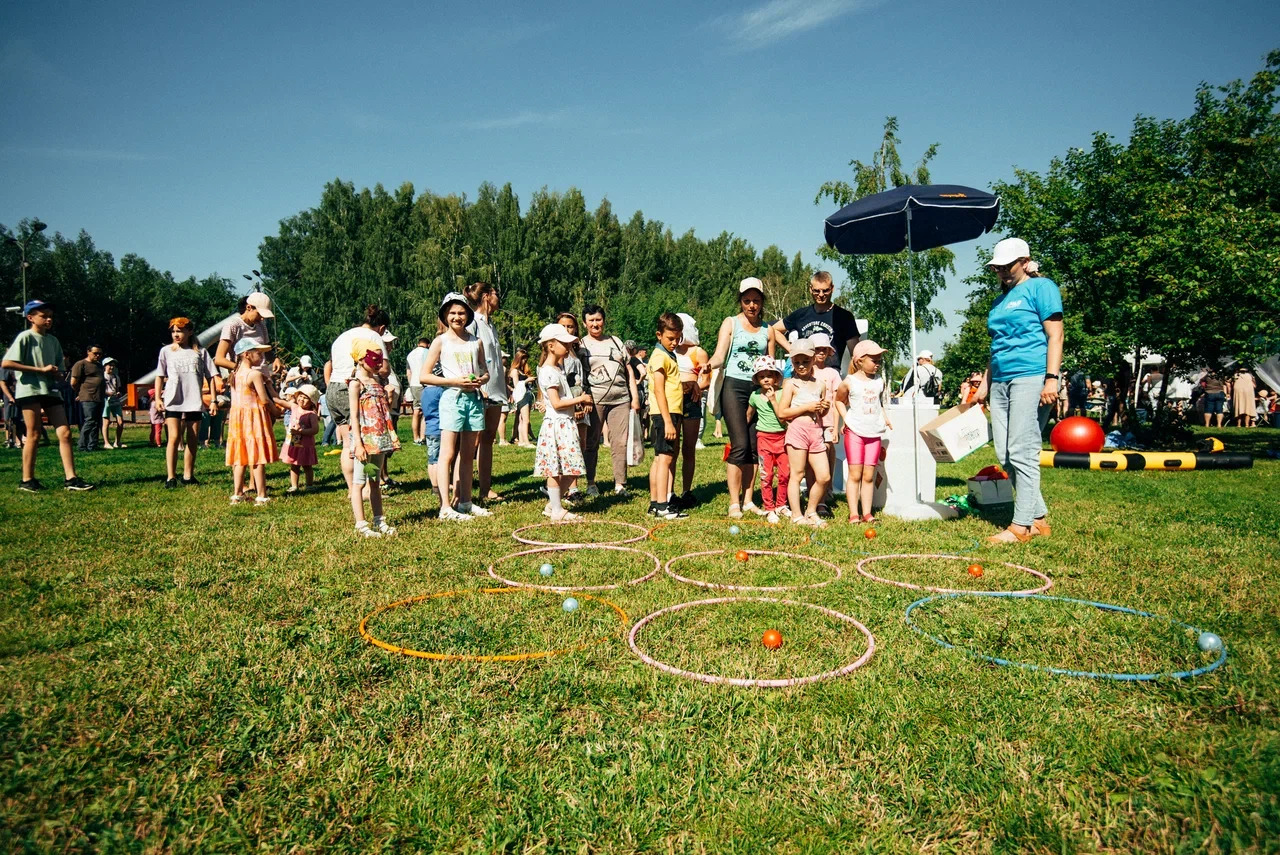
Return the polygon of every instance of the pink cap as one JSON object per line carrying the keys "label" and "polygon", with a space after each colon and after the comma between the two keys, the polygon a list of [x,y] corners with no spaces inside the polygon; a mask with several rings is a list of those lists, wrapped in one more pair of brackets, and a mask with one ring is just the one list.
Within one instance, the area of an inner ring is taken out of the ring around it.
{"label": "pink cap", "polygon": [[855,347],[852,354],[852,359],[856,360],[866,356],[874,356],[882,354],[887,351],[874,341],[868,339],[859,341]]}

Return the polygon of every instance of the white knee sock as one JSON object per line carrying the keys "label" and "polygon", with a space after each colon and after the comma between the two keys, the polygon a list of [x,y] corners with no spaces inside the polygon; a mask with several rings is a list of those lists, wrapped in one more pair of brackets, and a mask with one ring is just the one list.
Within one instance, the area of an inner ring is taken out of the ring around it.
{"label": "white knee sock", "polygon": [[563,509],[561,502],[561,488],[557,485],[548,487],[549,504],[552,511],[562,511]]}

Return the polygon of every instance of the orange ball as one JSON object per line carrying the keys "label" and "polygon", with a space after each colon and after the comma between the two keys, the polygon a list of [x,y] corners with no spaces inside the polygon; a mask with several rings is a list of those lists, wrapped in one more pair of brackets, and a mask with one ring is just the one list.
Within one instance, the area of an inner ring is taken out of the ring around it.
{"label": "orange ball", "polygon": [[982,565],[974,563],[967,568],[968,573],[975,578],[979,578],[983,576],[984,571]]}
{"label": "orange ball", "polygon": [[739,561],[744,562],[748,561],[749,557],[749,553],[744,550],[738,550],[735,557]]}
{"label": "orange ball", "polygon": [[864,533],[864,537],[867,539],[874,539],[877,535],[876,530],[872,528],[867,528]]}
{"label": "orange ball", "polygon": [[775,650],[781,647],[783,640],[781,633],[774,629],[769,629],[762,635],[762,644],[768,649]]}

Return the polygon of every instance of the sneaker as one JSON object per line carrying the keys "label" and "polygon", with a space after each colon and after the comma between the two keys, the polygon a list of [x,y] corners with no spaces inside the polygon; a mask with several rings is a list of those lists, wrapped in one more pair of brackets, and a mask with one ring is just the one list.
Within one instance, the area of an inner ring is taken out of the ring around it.
{"label": "sneaker", "polygon": [[614,491],[614,495],[625,498],[628,497],[629,493],[625,485],[615,485]]}
{"label": "sneaker", "polygon": [[31,480],[20,481],[18,488],[19,490],[32,493],[36,493],[44,490],[46,488],[36,479],[29,479]]}
{"label": "sneaker", "polygon": [[777,512],[773,510],[769,510],[766,517],[766,522],[770,524],[779,524],[779,517]]}
{"label": "sneaker", "polygon": [[769,512],[755,505],[752,501],[748,500],[742,507],[742,511],[755,513],[755,515],[764,516]]}
{"label": "sneaker", "polygon": [[443,521],[450,521],[455,522],[468,521],[473,518],[468,514],[462,513],[452,507],[446,506],[441,508],[439,515],[439,519]]}
{"label": "sneaker", "polygon": [[95,489],[94,485],[88,483],[78,476],[65,480],[64,485],[65,489],[71,491],[89,491]]}
{"label": "sneaker", "polygon": [[575,488],[562,498],[564,502],[580,502],[584,500],[584,495],[581,490]]}
{"label": "sneaker", "polygon": [[180,479],[180,483],[185,486],[198,486],[201,482],[193,476],[194,477],[189,478],[183,477]]}
{"label": "sneaker", "polygon": [[817,516],[822,519],[832,519],[834,515],[830,508],[825,504],[819,504],[817,508]]}
{"label": "sneaker", "polygon": [[704,450],[708,447],[703,443],[703,441],[699,439],[696,444],[695,449],[698,450]]}
{"label": "sneaker", "polygon": [[165,489],[176,489],[178,485],[177,478],[171,478],[164,481],[164,485]]}
{"label": "sneaker", "polygon": [[373,530],[367,521],[360,521],[355,526],[355,532],[359,535],[366,538],[379,538],[383,536],[381,532]]}
{"label": "sneaker", "polygon": [[493,512],[474,503],[468,503],[458,505],[458,510],[472,517],[490,517],[494,516]]}
{"label": "sneaker", "polygon": [[688,513],[681,509],[671,507],[669,503],[667,506],[657,506],[655,516],[665,520],[675,520],[688,518]]}
{"label": "sneaker", "polygon": [[373,527],[382,535],[390,537],[396,535],[396,529],[388,524],[383,517],[374,517]]}
{"label": "sneaker", "polygon": [[593,483],[588,488],[585,495],[589,498],[593,498],[599,496],[599,490],[597,485]]}
{"label": "sneaker", "polygon": [[697,507],[698,503],[696,497],[689,491],[687,491],[679,497],[679,508],[687,510]]}

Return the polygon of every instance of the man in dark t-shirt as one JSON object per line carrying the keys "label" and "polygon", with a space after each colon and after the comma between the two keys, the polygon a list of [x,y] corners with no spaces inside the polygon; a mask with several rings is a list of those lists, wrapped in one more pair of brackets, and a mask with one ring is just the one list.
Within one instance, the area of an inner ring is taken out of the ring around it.
{"label": "man in dark t-shirt", "polygon": [[775,341],[785,352],[790,350],[790,334],[795,333],[798,338],[808,338],[815,333],[822,332],[829,336],[836,354],[830,366],[839,369],[846,349],[851,351],[860,338],[854,315],[846,309],[832,303],[834,287],[831,275],[824,271],[817,271],[810,281],[810,293],[813,303],[796,310],[774,324],[770,329]]}
{"label": "man in dark t-shirt", "polygon": [[102,355],[101,347],[94,345],[88,348],[86,358],[75,363],[72,367],[70,375],[70,382],[80,406],[82,420],[78,445],[81,451],[90,451],[97,450],[101,433],[101,422],[105,396],[103,391],[105,375],[101,365]]}

